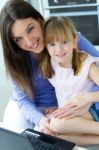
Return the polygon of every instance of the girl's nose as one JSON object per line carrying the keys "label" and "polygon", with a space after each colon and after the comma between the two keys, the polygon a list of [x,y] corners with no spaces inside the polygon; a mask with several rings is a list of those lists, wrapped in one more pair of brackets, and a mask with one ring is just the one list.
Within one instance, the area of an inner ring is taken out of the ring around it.
{"label": "girl's nose", "polygon": [[57,51],[61,51],[63,48],[61,44],[58,44],[57,47]]}

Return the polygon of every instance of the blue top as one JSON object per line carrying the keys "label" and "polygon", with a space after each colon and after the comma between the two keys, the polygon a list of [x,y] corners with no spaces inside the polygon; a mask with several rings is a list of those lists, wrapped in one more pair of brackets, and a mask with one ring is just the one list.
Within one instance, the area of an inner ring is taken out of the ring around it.
{"label": "blue top", "polygon": [[[17,100],[19,107],[21,111],[25,117],[30,123],[34,123],[37,127],[38,126],[39,120],[44,116],[43,112],[38,108],[41,107],[57,107],[57,102],[54,89],[48,80],[44,79],[40,76],[37,75],[37,69],[35,60],[33,59],[33,55],[32,57],[31,55],[32,59],[30,57],[30,61],[32,61],[32,65],[31,68],[33,69],[33,73],[34,77],[32,78],[33,80],[35,92],[35,98],[31,100],[18,86],[15,82],[12,83],[13,89],[13,99],[16,100]],[[87,39],[81,35],[82,34],[78,32],[78,45],[79,49],[85,50],[88,53],[94,56],[95,56],[99,57],[99,53]]]}

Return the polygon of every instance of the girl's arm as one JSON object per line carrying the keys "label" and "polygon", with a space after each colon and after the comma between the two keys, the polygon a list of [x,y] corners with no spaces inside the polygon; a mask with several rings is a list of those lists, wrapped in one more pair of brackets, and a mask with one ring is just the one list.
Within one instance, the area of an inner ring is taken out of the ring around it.
{"label": "girl's arm", "polygon": [[78,33],[78,47],[79,49],[84,51],[92,55],[92,56],[99,57],[99,51],[97,50],[96,49],[92,44],[92,43],[87,40],[79,31]]}
{"label": "girl's arm", "polygon": [[[70,107],[75,107],[76,105],[79,106],[83,107],[84,105],[93,103],[94,102],[99,102],[99,88],[98,91],[90,92],[80,93],[74,96],[70,99],[71,104],[71,106],[69,102],[69,107],[72,106]],[[90,79],[91,80],[98,86],[99,86],[99,67],[94,63],[92,63],[89,70],[88,76]],[[68,108],[68,105],[67,106]]]}
{"label": "girl's arm", "polygon": [[[97,65],[93,63],[90,68],[89,75],[90,79],[97,85],[99,86],[99,67],[97,66],[95,66]],[[89,93],[90,102],[99,102],[99,91],[95,91],[97,92],[93,92]]]}
{"label": "girl's arm", "polygon": [[[80,93],[72,97],[71,98],[68,104],[69,105],[64,106],[64,107],[59,109],[52,113],[52,116],[55,117],[61,118],[66,117],[71,118],[76,116],[83,115],[86,111],[87,113],[88,109],[92,103],[97,102],[99,102],[99,87],[97,92],[97,88],[96,91],[94,89],[94,93],[91,89],[92,92],[90,92]],[[97,85],[99,86],[99,66],[98,68],[94,62],[93,64],[91,64],[89,71],[88,77]]]}
{"label": "girl's arm", "polygon": [[[83,115],[86,111],[87,113],[88,109],[92,103],[97,102],[99,102],[99,87],[97,92],[97,88],[95,92],[91,91],[93,92],[80,93],[76,95],[71,98],[69,104],[65,106],[59,110],[56,111],[52,113],[52,116],[55,117],[63,118],[64,117],[72,118],[73,117]],[[93,63],[94,64],[91,64],[88,76],[89,76],[89,77],[95,84],[99,86],[99,67],[95,66],[97,65]]]}

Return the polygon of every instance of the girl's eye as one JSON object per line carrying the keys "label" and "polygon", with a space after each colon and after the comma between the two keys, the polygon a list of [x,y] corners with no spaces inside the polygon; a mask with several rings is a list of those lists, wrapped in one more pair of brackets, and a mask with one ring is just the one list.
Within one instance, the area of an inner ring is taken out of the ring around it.
{"label": "girl's eye", "polygon": [[32,33],[30,32],[32,31],[34,27],[32,26],[28,29],[28,33]]}
{"label": "girl's eye", "polygon": [[50,43],[49,46],[55,46],[55,43]]}
{"label": "girl's eye", "polygon": [[63,41],[63,44],[67,44],[67,41]]}

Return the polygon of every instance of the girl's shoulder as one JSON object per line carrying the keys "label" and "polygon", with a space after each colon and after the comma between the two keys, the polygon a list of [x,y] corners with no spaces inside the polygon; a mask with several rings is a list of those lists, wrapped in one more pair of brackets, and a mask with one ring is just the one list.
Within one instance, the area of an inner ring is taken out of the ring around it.
{"label": "girl's shoulder", "polygon": [[88,58],[88,54],[84,52],[79,52],[79,56],[81,60],[82,63],[86,61],[85,60]]}
{"label": "girl's shoulder", "polygon": [[79,56],[83,67],[84,65],[87,66],[85,65],[89,66],[94,63],[96,62],[94,58],[94,57],[89,54],[85,52],[79,52]]}

